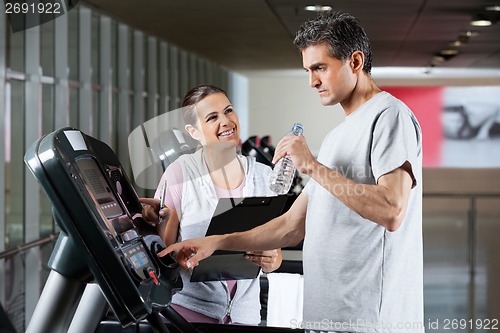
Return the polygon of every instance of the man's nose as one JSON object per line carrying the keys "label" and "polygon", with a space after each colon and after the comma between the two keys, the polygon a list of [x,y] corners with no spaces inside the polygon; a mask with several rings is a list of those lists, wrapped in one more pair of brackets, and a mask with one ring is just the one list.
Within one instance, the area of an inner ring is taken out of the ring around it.
{"label": "man's nose", "polygon": [[315,73],[311,72],[309,72],[309,83],[310,87],[315,88],[320,85],[320,81]]}

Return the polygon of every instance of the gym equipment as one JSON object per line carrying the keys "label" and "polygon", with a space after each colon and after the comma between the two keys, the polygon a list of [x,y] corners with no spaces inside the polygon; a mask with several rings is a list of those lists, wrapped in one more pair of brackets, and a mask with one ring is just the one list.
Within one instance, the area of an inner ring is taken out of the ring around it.
{"label": "gym equipment", "polygon": [[[37,140],[25,154],[24,160],[52,203],[53,216],[61,231],[49,262],[51,271],[26,332],[30,333],[149,332],[272,332],[296,332],[301,330],[226,325],[190,324],[169,306],[173,287],[178,281],[178,265],[170,255],[160,257],[156,254],[164,248],[163,240],[142,219],[142,207],[135,191],[121,165],[111,148],[104,143],[83,133],[77,129],[69,127],[57,130]],[[110,308],[114,318],[108,320],[105,316]]]}

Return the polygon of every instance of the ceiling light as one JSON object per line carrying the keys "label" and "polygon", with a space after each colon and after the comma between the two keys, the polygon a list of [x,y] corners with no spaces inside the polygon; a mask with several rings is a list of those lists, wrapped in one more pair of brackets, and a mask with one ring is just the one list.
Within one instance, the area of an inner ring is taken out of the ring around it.
{"label": "ceiling light", "polygon": [[463,33],[468,37],[474,37],[479,35],[480,33],[477,31],[472,31],[470,30]]}
{"label": "ceiling light", "polygon": [[445,49],[447,50],[443,50],[439,52],[442,55],[454,55],[458,54],[458,51],[453,49]]}
{"label": "ceiling light", "polygon": [[441,57],[446,61],[450,60],[452,58],[458,54],[458,51],[454,49],[445,49],[447,50],[442,50],[439,52],[438,52],[437,56]]}
{"label": "ceiling light", "polygon": [[303,8],[307,11],[322,12],[331,10],[332,8],[331,6],[321,5],[310,5]]}
{"label": "ceiling light", "polygon": [[433,57],[431,61],[431,64],[439,64],[437,63],[441,62],[445,61],[445,58],[443,56],[437,55]]}
{"label": "ceiling light", "polygon": [[430,67],[434,67],[438,65],[442,62],[446,61],[446,59],[442,56],[438,55],[434,55],[430,62],[428,66]]}
{"label": "ceiling light", "polygon": [[495,11],[500,12],[500,5],[491,5],[493,6],[489,6],[485,7],[485,10],[490,11]]}
{"label": "ceiling light", "polygon": [[457,47],[462,45],[462,42],[459,40],[457,40],[448,44],[450,45],[448,46]]}
{"label": "ceiling light", "polygon": [[493,21],[481,18],[477,18],[479,19],[475,19],[470,23],[472,26],[481,27],[491,26]]}

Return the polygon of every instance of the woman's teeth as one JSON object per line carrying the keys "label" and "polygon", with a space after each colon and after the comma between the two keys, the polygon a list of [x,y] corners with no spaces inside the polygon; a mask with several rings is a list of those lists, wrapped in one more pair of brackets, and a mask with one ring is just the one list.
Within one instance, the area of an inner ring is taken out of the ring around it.
{"label": "woman's teeth", "polygon": [[234,133],[234,129],[232,129],[227,131],[226,131],[219,134],[219,136],[228,136]]}

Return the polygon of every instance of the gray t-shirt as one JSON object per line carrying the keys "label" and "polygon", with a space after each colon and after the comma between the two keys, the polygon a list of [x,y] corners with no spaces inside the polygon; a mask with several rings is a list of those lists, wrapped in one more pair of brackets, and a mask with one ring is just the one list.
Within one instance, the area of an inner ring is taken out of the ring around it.
{"label": "gray t-shirt", "polygon": [[[376,184],[380,177],[403,165],[407,160],[410,164],[413,181],[406,217],[397,232],[389,232],[384,227],[364,218],[349,208],[311,178],[304,190],[308,196],[308,202],[303,256],[304,268],[304,328],[325,331],[376,332],[423,332],[422,203],[422,147],[420,126],[409,108],[388,93],[380,92],[347,117],[344,122],[330,132],[326,137],[319,152],[318,161],[328,167],[336,170],[348,178],[363,184]],[[361,191],[360,186],[352,191]],[[341,188],[332,188],[337,192]]]}

